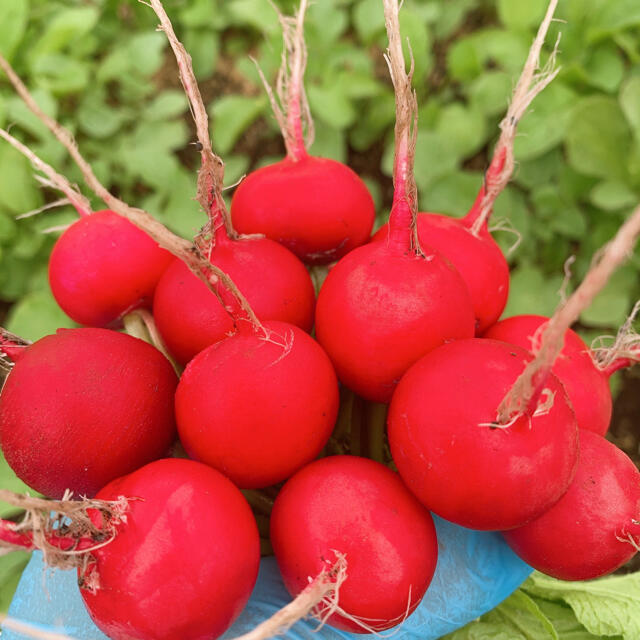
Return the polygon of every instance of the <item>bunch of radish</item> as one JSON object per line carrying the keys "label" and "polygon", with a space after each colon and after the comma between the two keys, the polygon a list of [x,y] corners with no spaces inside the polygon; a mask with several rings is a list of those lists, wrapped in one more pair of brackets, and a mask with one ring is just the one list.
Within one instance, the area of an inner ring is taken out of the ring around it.
{"label": "bunch of radish", "polygon": [[[0,396],[0,444],[8,463],[26,484],[55,501],[0,494],[28,511],[24,523],[0,522],[0,545],[43,550],[50,565],[77,569],[82,596],[94,623],[112,639],[211,638],[222,635],[246,605],[257,576],[260,553],[275,553],[284,583],[295,600],[284,615],[262,625],[256,637],[268,637],[310,611],[323,622],[352,632],[379,632],[401,623],[417,607],[432,581],[439,548],[430,511],[463,527],[503,532],[510,547],[534,568],[563,579],[580,580],[607,574],[628,560],[640,545],[640,473],[625,455],[604,439],[612,411],[607,376],[635,361],[635,351],[620,349],[598,359],[570,328],[632,248],[640,231],[640,207],[601,253],[580,286],[551,319],[530,315],[499,320],[509,294],[509,266],[486,226],[493,204],[513,173],[515,128],[534,97],[557,75],[552,65],[538,73],[539,55],[558,0],[551,1],[514,93],[485,181],[467,215],[459,219],[419,211],[413,171],[418,109],[402,47],[397,0],[382,0],[389,43],[386,57],[396,97],[394,196],[388,223],[371,238],[374,204],[363,182],[346,166],[307,152],[312,125],[302,82],[306,58],[303,31],[306,0],[294,18],[281,16],[287,51],[276,96],[268,89],[286,144],[287,158],[249,175],[236,190],[229,215],[223,198],[224,164],[212,151],[207,115],[188,56],[159,0],[150,0],[175,55],[196,124],[201,159],[197,196],[208,220],[192,242],[175,236],[148,214],[114,197],[98,180],[66,130],[42,111],[2,56],[0,64],[21,97],[73,156],[91,190],[109,208],[94,213],[81,193],[6,131],[0,136],[25,154],[74,205],[81,217],[59,239],[50,258],[50,286],[63,311],[85,327],[60,331],[31,345],[3,332],[0,349],[13,366]],[[331,264],[317,299],[306,265]]]}

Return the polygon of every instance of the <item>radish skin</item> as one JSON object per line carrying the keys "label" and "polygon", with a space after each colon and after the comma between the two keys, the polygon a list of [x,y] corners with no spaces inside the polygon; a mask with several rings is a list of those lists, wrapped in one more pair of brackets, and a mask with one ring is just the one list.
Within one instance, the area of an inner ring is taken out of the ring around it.
{"label": "radish skin", "polygon": [[5,458],[14,471],[28,486],[49,497],[60,498],[68,488],[77,495],[92,496],[109,481],[167,454],[175,436],[173,401],[177,378],[170,364],[160,352],[141,340],[106,329],[86,328],[82,329],[63,329],[34,343],[25,350],[7,378],[0,397],[0,442]]}
{"label": "radish skin", "polygon": [[[431,516],[405,487],[397,474],[374,461],[354,456],[334,456],[317,461],[305,467],[287,482],[277,497],[272,514],[271,533],[275,554],[286,587],[294,597],[306,587],[308,576],[316,576],[334,562],[336,553],[343,554],[347,565],[346,578],[339,589],[337,611],[328,618],[328,624],[347,631],[361,633],[385,630],[402,622],[418,605],[429,585],[435,569],[437,557],[436,533]],[[320,617],[331,612],[319,607],[315,614]]]}
{"label": "radish skin", "polygon": [[526,562],[539,571],[562,580],[583,580],[592,579],[611,573],[631,559],[635,554],[640,543],[640,473],[630,458],[614,445],[598,435],[586,430],[580,430],[580,458],[575,478],[566,493],[559,502],[539,517],[526,525],[503,534],[510,547]]}

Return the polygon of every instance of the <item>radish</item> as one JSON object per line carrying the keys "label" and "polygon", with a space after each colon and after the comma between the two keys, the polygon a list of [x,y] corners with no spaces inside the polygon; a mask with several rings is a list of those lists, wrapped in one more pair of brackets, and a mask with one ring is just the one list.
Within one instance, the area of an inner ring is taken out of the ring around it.
{"label": "radish", "polygon": [[[239,236],[233,228],[222,194],[224,166],[220,158],[213,154],[208,129],[208,116],[194,76],[190,57],[175,35],[169,18],[158,0],[152,0],[151,5],[158,16],[176,56],[182,82],[192,107],[201,147],[202,163],[198,179],[198,200],[209,216],[209,222],[199,234],[196,243],[202,254],[231,277],[243,292],[259,318],[266,320],[278,320],[294,324],[309,332],[312,328],[315,292],[311,279],[303,264],[288,250],[268,238]],[[157,288],[153,310],[157,327],[170,352],[183,364],[209,345],[221,340],[234,329],[221,301],[216,299],[181,260],[176,260],[164,274]],[[188,300],[188,305],[177,305],[175,300]]]}
{"label": "radish", "polygon": [[[233,196],[231,211],[234,224],[240,233],[263,233],[268,237],[283,244],[307,264],[326,264],[339,259],[353,249],[367,242],[374,222],[375,212],[373,200],[364,182],[347,166],[335,160],[311,156],[306,149],[313,136],[313,126],[304,89],[303,78],[307,55],[303,32],[303,22],[308,0],[302,0],[296,18],[288,18],[279,14],[285,42],[284,62],[278,77],[279,105],[270,86],[266,87],[286,144],[287,155],[285,159],[252,172],[240,183]],[[307,139],[303,133],[306,125]]]}
{"label": "radish", "polygon": [[139,307],[151,307],[154,291],[159,280],[172,260],[171,254],[157,245],[148,235],[111,210],[102,210],[80,218],[59,237],[52,251],[49,263],[49,282],[55,299],[66,314],[79,324],[97,327],[106,327],[120,324],[122,316]]}
{"label": "radish", "polygon": [[[161,640],[165,639],[202,640],[218,637],[229,627],[245,606],[257,578],[260,557],[258,529],[249,506],[239,491],[219,472],[189,460],[164,459],[156,461],[111,482],[100,491],[96,500],[53,503],[23,496],[13,503],[25,505],[32,515],[31,527],[0,521],[0,540],[14,546],[43,549],[50,566],[76,566],[80,592],[91,617],[97,626],[113,640]],[[49,515],[52,510],[67,518],[65,527],[57,527]]]}
{"label": "radish", "polygon": [[[617,367],[601,370],[595,365],[589,348],[575,332],[569,329],[565,332],[563,349],[553,366],[552,371],[563,384],[575,413],[579,427],[601,435],[605,434],[609,427],[612,411],[612,400],[608,377],[615,371]],[[530,315],[522,315],[505,319],[492,326],[482,337],[495,339],[517,345],[535,353],[536,349],[536,340],[548,319],[544,316]]]}
{"label": "radish", "polygon": [[[500,126],[502,131],[496,146],[492,160],[485,176],[485,180],[472,207],[465,217],[457,219],[433,213],[419,213],[417,217],[417,231],[420,242],[442,253],[460,273],[469,290],[476,320],[476,334],[480,334],[499,318],[506,305],[509,289],[509,270],[507,262],[499,247],[489,232],[488,221],[496,199],[506,186],[513,172],[514,166],[513,146],[518,123],[537,94],[541,92],[557,75],[559,69],[553,70],[555,50],[547,67],[538,74],[538,67],[540,52],[558,0],[552,0],[530,51],[507,113]],[[374,242],[384,241],[390,232],[386,224],[373,237]]]}
{"label": "radish", "polygon": [[[315,292],[310,276],[302,264],[291,252],[274,242],[265,238],[231,240],[221,226],[216,242],[208,256],[212,262],[230,276],[243,293],[261,320],[279,320],[293,324],[308,332],[312,329],[315,301]],[[233,323],[225,307],[189,269],[182,260],[175,259],[158,282],[153,307],[153,314],[158,329],[169,351],[180,363],[185,364],[206,347],[223,339],[233,331]],[[185,305],[175,304],[179,300],[186,301]]]}
{"label": "radish", "polygon": [[260,488],[280,482],[317,456],[328,440],[336,421],[339,399],[337,381],[329,359],[318,344],[304,332],[293,325],[272,321],[258,327],[246,322],[238,322],[239,330],[232,336],[209,347],[196,356],[186,367],[176,391],[176,417],[180,438],[189,456],[210,465],[224,473],[241,488]]}
{"label": "radish", "polygon": [[500,425],[496,418],[498,404],[532,358],[524,349],[498,341],[474,338],[456,341],[439,347],[422,358],[405,374],[397,388],[389,408],[388,435],[393,459],[403,480],[427,508],[444,518],[465,527],[484,530],[502,530],[519,526],[538,516],[554,504],[567,489],[575,471],[578,455],[578,430],[570,404],[560,382],[551,374],[545,382],[547,407],[538,408],[532,415],[522,415],[507,426]]}
{"label": "radish", "polygon": [[327,623],[347,631],[362,633],[387,629],[403,621],[418,605],[431,581],[435,569],[438,551],[434,524],[430,515],[406,488],[396,474],[377,462],[353,456],[333,456],[314,462],[301,470],[287,482],[275,501],[271,519],[271,538],[279,568],[288,591],[294,596],[308,586],[308,577],[317,575],[335,562],[336,556],[343,555],[346,562],[346,578],[339,588],[337,606],[334,613],[321,604],[314,612],[323,620],[331,613]]}
{"label": "radish", "polygon": [[316,313],[316,332],[318,340],[328,353],[342,382],[358,394],[374,402],[388,402],[399,379],[417,359],[446,340],[473,337],[475,321],[467,288],[457,271],[437,252],[429,248],[422,249],[415,230],[416,208],[416,189],[413,177],[413,165],[417,124],[417,103],[411,84],[411,73],[406,74],[396,11],[385,2],[389,40],[389,64],[396,93],[396,140],[394,178],[394,196],[387,241],[365,245],[348,254],[331,269],[320,291]]}
{"label": "radish", "polygon": [[171,261],[171,254],[159,246],[148,234],[110,210],[92,212],[89,201],[65,178],[44,162],[29,149],[5,131],[0,129],[0,136],[31,161],[33,166],[48,177],[39,179],[44,185],[53,187],[63,192],[66,198],[59,203],[70,202],[81,218],[67,228],[54,244],[49,263],[49,281],[54,298],[69,317],[80,324],[96,327],[121,326],[123,316],[139,307],[150,307],[157,282]]}
{"label": "radish", "polygon": [[618,448],[600,436],[585,430],[580,430],[580,458],[576,475],[567,492],[559,502],[535,520],[519,528],[504,533],[504,537],[512,549],[526,562],[543,573],[564,580],[583,580],[596,578],[612,572],[632,558],[640,546],[640,473],[633,462]]}
{"label": "radish", "polygon": [[67,489],[79,494],[92,496],[109,481],[167,454],[175,436],[173,397],[178,380],[169,362],[155,348],[138,339],[106,329],[86,328],[63,330],[43,338],[24,350],[7,379],[0,396],[0,444],[6,460],[15,472],[28,486],[49,497],[61,497]]}

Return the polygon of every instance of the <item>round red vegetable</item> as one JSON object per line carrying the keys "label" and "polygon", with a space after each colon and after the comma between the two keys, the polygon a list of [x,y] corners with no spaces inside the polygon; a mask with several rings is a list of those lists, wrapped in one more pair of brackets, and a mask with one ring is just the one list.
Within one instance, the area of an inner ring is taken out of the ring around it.
{"label": "round red vegetable", "polygon": [[334,550],[345,556],[347,578],[340,587],[338,604],[341,610],[362,621],[363,626],[335,612],[329,619],[329,624],[348,631],[364,633],[369,628],[380,631],[398,624],[418,605],[431,581],[436,566],[437,552],[436,532],[430,514],[405,487],[397,474],[377,462],[353,456],[336,456],[319,460],[305,467],[287,482],[276,499],[271,518],[271,541],[285,585],[294,597],[307,586],[309,577],[313,578],[336,561]]}
{"label": "round red vegetable", "polygon": [[80,218],[67,229],[56,242],[49,261],[49,278],[51,289],[56,300],[65,313],[80,324],[97,327],[105,327],[117,324],[123,315],[137,308],[151,305],[156,284],[173,258],[170,253],[160,247],[144,232],[127,220],[110,210],[102,210]]}
{"label": "round red vegetable", "polygon": [[[303,264],[289,251],[277,243],[265,238],[231,240],[221,225],[210,253],[210,260],[230,277],[245,296],[260,320],[278,320],[294,324],[307,332],[312,329],[315,300],[315,291],[309,275]],[[233,331],[233,320],[220,302],[204,283],[193,274],[182,261],[176,259],[165,272],[158,285],[154,300],[153,313],[158,328],[171,354],[184,365],[206,347],[224,338]],[[186,304],[175,304],[183,300]]]}
{"label": "round red vegetable", "polygon": [[[575,331],[567,330],[564,337],[564,346],[560,356],[555,361],[552,371],[563,384],[575,413],[578,426],[603,436],[609,428],[612,411],[612,399],[607,373],[595,366],[589,349]],[[540,332],[549,319],[543,316],[531,315],[520,315],[505,319],[495,324],[483,336],[517,345],[531,352],[536,350],[535,340],[540,338]]]}
{"label": "round red vegetable", "polygon": [[504,533],[504,537],[513,550],[530,565],[544,573],[563,580],[585,580],[599,577],[612,572],[632,558],[640,543],[640,473],[633,462],[617,447],[600,436],[585,430],[580,430],[580,457],[575,477],[568,490],[556,505],[528,524]]}
{"label": "round red vegetable", "polygon": [[297,159],[290,157],[249,174],[241,183],[234,194],[231,207],[232,220],[240,233],[262,233],[284,245],[307,264],[324,264],[337,260],[355,248],[367,242],[374,222],[375,212],[373,200],[364,182],[347,166],[334,160],[310,156],[306,152]]}
{"label": "round red vegetable", "polygon": [[[116,501],[123,496],[129,498],[128,509],[116,529],[116,535],[110,543],[91,552],[92,560],[78,571],[80,590],[86,606],[95,624],[113,640],[207,640],[218,637],[229,627],[244,607],[256,581],[260,559],[259,534],[250,508],[239,490],[220,473],[204,465],[189,460],[165,459],[149,464],[131,474],[111,482],[98,493],[97,498]],[[94,511],[92,519],[97,526],[102,526],[100,513]]]}
{"label": "round red vegetable", "polygon": [[334,427],[339,403],[337,380],[329,359],[318,344],[303,331],[292,325],[272,321],[264,323],[268,337],[247,323],[241,322],[238,333],[205,349],[189,363],[182,376],[176,394],[176,417],[181,441],[190,456],[220,470],[242,488],[264,487],[284,480],[315,457],[326,443]]}
{"label": "round red vegetable", "polygon": [[[476,321],[476,333],[480,334],[499,318],[506,304],[509,291],[509,267],[501,250],[490,234],[485,223],[476,236],[470,231],[476,217],[476,209],[481,199],[480,195],[474,206],[466,217],[458,219],[434,213],[419,213],[417,217],[417,226],[420,243],[436,250],[449,260],[460,274],[469,291]],[[373,237],[373,241],[384,241],[388,234],[388,225],[384,225]]]}
{"label": "round red vegetable", "polygon": [[139,339],[105,329],[84,328],[61,330],[38,341],[26,349],[13,368],[0,395],[0,443],[6,460],[15,472],[27,485],[46,496],[60,498],[68,488],[78,495],[92,496],[108,482],[166,454],[175,437],[173,398],[178,379],[167,359],[155,348]]}
{"label": "round red vegetable", "polygon": [[453,341],[429,353],[413,366],[402,379],[391,402],[388,419],[389,439],[393,459],[405,483],[426,507],[447,520],[473,529],[502,530],[519,526],[538,516],[559,500],[568,487],[576,468],[578,453],[578,430],[572,409],[560,382],[551,374],[544,384],[553,401],[552,407],[529,416],[520,416],[511,426],[495,427],[498,406],[531,357],[524,349],[486,338]]}
{"label": "round red vegetable", "polygon": [[329,273],[319,294],[316,313],[316,337],[330,356],[340,380],[359,395],[376,402],[389,402],[396,385],[406,370],[423,355],[448,339],[472,337],[474,332],[474,318],[467,290],[460,276],[450,264],[436,252],[426,248],[427,257],[416,256],[414,252],[390,242],[370,244],[353,251],[342,259]]}

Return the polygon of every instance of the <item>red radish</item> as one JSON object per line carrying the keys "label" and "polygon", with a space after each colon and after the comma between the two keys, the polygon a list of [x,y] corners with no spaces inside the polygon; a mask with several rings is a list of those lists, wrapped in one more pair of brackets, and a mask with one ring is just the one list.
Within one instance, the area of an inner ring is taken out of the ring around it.
{"label": "red radish", "polygon": [[141,340],[109,330],[88,328],[63,330],[41,339],[26,349],[13,367],[0,396],[0,444],[9,465],[28,486],[50,497],[61,497],[67,488],[78,494],[92,496],[108,482],[166,454],[175,436],[173,399],[177,378],[170,364],[160,352]]}
{"label": "red radish", "polygon": [[[49,281],[55,299],[66,314],[80,324],[97,327],[119,326],[124,315],[140,307],[150,307],[157,282],[171,261],[171,254],[160,246],[145,232],[113,211],[105,210],[92,213],[89,201],[65,178],[44,162],[27,147],[0,128],[0,136],[31,161],[33,167],[46,175],[47,179],[41,178],[42,183],[61,191],[67,197],[56,204],[71,203],[81,218],[67,228],[55,244],[49,261]],[[2,65],[12,81],[16,81],[20,94],[24,88],[3,59]]]}
{"label": "red radish", "polygon": [[[207,466],[189,460],[163,459],[148,464],[130,474],[112,481],[100,491],[97,499],[50,501],[1,491],[3,500],[29,508],[30,518],[19,526],[9,521],[0,521],[0,542],[32,550],[38,548],[45,552],[45,561],[52,567],[77,568],[80,591],[93,622],[113,640],[161,640],[166,639],[203,640],[218,637],[229,627],[247,602],[257,577],[260,556],[259,535],[253,515],[243,496],[226,477]],[[58,526],[65,517],[65,526]]]}
{"label": "red radish", "polygon": [[[309,275],[302,263],[288,250],[274,242],[265,238],[231,240],[223,227],[220,227],[216,242],[210,254],[210,260],[231,277],[246,297],[259,318],[263,320],[282,320],[310,332],[312,327],[315,302],[315,292]],[[184,365],[206,347],[223,339],[233,331],[233,322],[224,306],[188,268],[182,260],[175,259],[159,281],[154,300],[153,312],[157,327],[172,355]],[[186,304],[175,304],[182,299]]]}
{"label": "red radish", "polygon": [[139,307],[150,307],[156,284],[172,260],[171,254],[157,245],[147,234],[111,210],[103,210],[80,218],[63,233],[54,246],[49,263],[49,280],[54,297],[65,313],[79,324],[97,327],[117,325],[125,314]]}
{"label": "red radish", "polygon": [[[420,242],[430,246],[443,254],[460,273],[469,290],[476,320],[476,333],[480,334],[499,319],[506,304],[509,290],[509,270],[505,257],[489,233],[488,222],[496,199],[506,186],[513,172],[514,166],[513,146],[518,123],[525,113],[531,102],[557,75],[558,70],[553,70],[554,51],[552,55],[550,65],[540,73],[538,69],[540,52],[558,0],[552,0],[530,51],[507,113],[500,126],[502,131],[485,177],[485,182],[468,214],[459,219],[433,213],[418,213],[417,226]],[[390,234],[389,226],[384,226],[374,236],[373,241],[382,241]]]}
{"label": "red radish", "polygon": [[[115,500],[122,496],[131,497],[125,520],[117,527],[115,538],[107,545],[91,552],[95,561],[78,570],[82,596],[92,618],[98,627],[112,639],[201,640],[219,637],[238,616],[249,598],[257,577],[260,557],[259,536],[253,514],[241,493],[221,473],[190,460],[167,459],[152,463],[129,475],[111,482],[97,494],[100,499]],[[100,526],[100,516],[96,513],[95,523]]]}
{"label": "red radish", "polygon": [[389,402],[396,385],[406,370],[423,355],[449,339],[473,337],[475,321],[467,287],[458,273],[445,258],[430,248],[422,250],[415,229],[417,195],[413,174],[417,110],[416,98],[411,86],[411,74],[406,74],[397,18],[388,15],[390,69],[396,92],[396,142],[394,176],[394,197],[387,241],[365,245],[349,253],[329,272],[318,297],[316,316],[316,332],[318,340],[328,353],[342,382],[356,393],[374,402]]}
{"label": "red radish", "polygon": [[[589,348],[573,330],[566,330],[564,337],[564,348],[554,364],[552,370],[562,383],[574,410],[579,427],[601,435],[605,434],[609,427],[612,410],[612,400],[608,377],[616,369],[601,370],[595,365]],[[543,316],[531,315],[522,315],[505,319],[492,326],[482,337],[499,340],[516,345],[535,353],[541,331],[549,319]]]}
{"label": "red radish", "polygon": [[285,159],[249,174],[239,185],[233,197],[231,211],[235,227],[242,233],[261,233],[285,246],[307,264],[326,264],[337,260],[369,239],[375,215],[374,203],[367,187],[354,171],[340,162],[331,159],[310,156],[302,145],[295,155],[290,151]]}
{"label": "red radish", "polygon": [[396,474],[381,464],[368,459],[351,456],[336,456],[319,460],[305,467],[287,482],[276,499],[271,518],[271,540],[285,586],[294,597],[307,586],[309,577],[314,577],[335,562],[335,552],[345,555],[347,577],[338,592],[338,609],[327,621],[331,625],[347,631],[362,633],[387,629],[398,624],[415,609],[430,584],[435,568],[438,553],[435,528],[431,516],[406,488]]}
{"label": "red radish", "polygon": [[568,490],[559,502],[535,520],[523,526],[504,533],[505,538],[512,549],[526,562],[543,573],[564,580],[583,580],[596,578],[612,572],[632,558],[640,543],[640,474],[632,461],[617,447],[600,436],[588,431],[580,430],[580,459],[575,477]]}
{"label": "red radish", "polygon": [[551,374],[545,383],[549,408],[518,417],[508,426],[497,425],[497,409],[501,400],[532,358],[524,349],[494,340],[472,339],[456,341],[443,346],[426,355],[409,370],[398,385],[390,406],[388,421],[388,433],[393,459],[405,483],[426,507],[447,520],[473,529],[502,530],[519,526],[538,516],[554,504],[567,489],[575,471],[578,455],[578,430],[570,404],[560,382]]}
{"label": "red radish", "polygon": [[[480,333],[497,320],[505,307],[509,290],[509,268],[503,253],[489,232],[486,219],[476,235],[471,230],[478,215],[484,194],[483,188],[469,213],[465,217],[458,219],[433,213],[418,213],[417,220],[418,235],[422,244],[430,246],[438,251],[453,264],[462,277],[470,292],[476,323],[476,332]],[[389,231],[388,225],[384,225],[373,237],[374,242],[383,241],[387,238]]]}
{"label": "red radish", "polygon": [[[304,266],[291,252],[268,238],[239,236],[233,228],[223,197],[224,164],[212,151],[208,126],[208,116],[194,76],[190,58],[176,37],[169,19],[160,2],[154,0],[151,4],[175,53],[184,87],[195,119],[201,150],[202,164],[198,177],[198,200],[209,216],[209,221],[196,239],[196,244],[205,258],[230,276],[246,296],[258,318],[266,320],[278,320],[294,324],[307,331],[312,329],[315,291],[310,277]],[[186,266],[181,260],[176,260],[166,272],[158,287],[154,302],[154,317],[159,331],[172,354],[184,364],[204,348],[222,339],[233,330],[233,324],[221,301],[215,298],[204,284]],[[176,304],[177,300],[189,301],[186,305]]]}
{"label": "red radish", "polygon": [[240,184],[233,197],[231,211],[234,224],[240,233],[262,233],[285,246],[307,264],[325,264],[335,261],[368,240],[374,222],[375,210],[372,198],[365,184],[349,167],[332,159],[313,157],[306,151],[309,141],[305,141],[303,119],[306,121],[308,138],[312,138],[312,123],[304,90],[303,79],[307,53],[304,41],[303,24],[307,0],[302,0],[296,19],[280,16],[285,42],[285,60],[278,79],[280,107],[271,89],[267,87],[274,111],[284,136],[287,152],[285,159],[249,174]]}
{"label": "red radish", "polygon": [[260,488],[280,482],[317,456],[327,441],[334,427],[339,401],[337,381],[329,359],[317,343],[305,333],[292,325],[273,321],[265,323],[261,332],[245,322],[239,323],[239,331],[232,336],[205,349],[189,363],[179,383],[176,395],[176,417],[180,439],[189,455],[221,471],[242,488]]}

